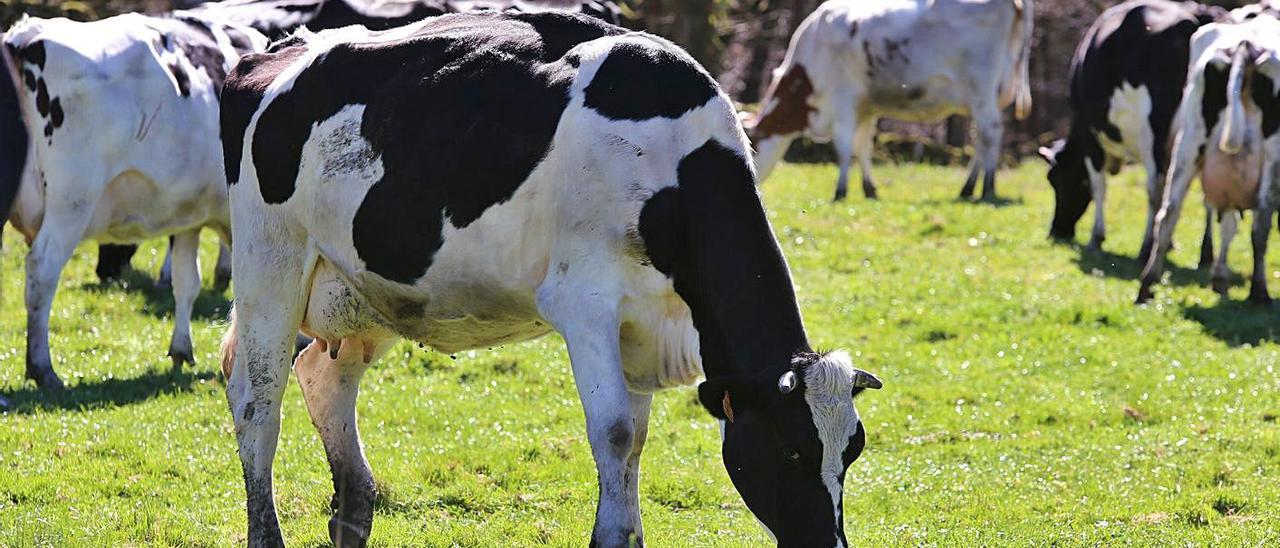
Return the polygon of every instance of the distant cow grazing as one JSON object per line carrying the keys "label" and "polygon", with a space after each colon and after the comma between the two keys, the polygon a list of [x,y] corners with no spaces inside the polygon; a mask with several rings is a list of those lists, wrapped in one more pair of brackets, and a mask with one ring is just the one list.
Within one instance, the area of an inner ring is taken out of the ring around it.
{"label": "distant cow grazing", "polygon": [[375,485],[357,433],[355,405],[360,377],[401,336],[449,352],[521,341],[558,331],[566,343],[600,480],[593,546],[642,546],[637,475],[653,392],[707,378],[699,387],[699,401],[725,424],[722,454],[731,478],[750,509],[784,546],[844,546],[842,494],[844,472],[862,451],[866,435],[851,397],[881,382],[852,366],[845,352],[815,353],[808,343],[789,272],[757,195],[749,148],[730,101],[688,54],[659,37],[634,33],[580,15],[496,13],[446,16],[376,34],[357,28],[294,35],[263,54],[246,56],[227,80],[222,119],[233,227],[237,300],[222,359],[247,490],[250,546],[282,544],[272,493],[272,468],[295,333],[300,329],[316,339],[293,362],[308,409],[326,448],[336,490],[329,534],[337,546],[364,545],[371,531]]}
{"label": "distant cow grazing", "polygon": [[870,199],[877,196],[870,170],[877,119],[884,117],[913,121],[938,121],[952,114],[972,115],[978,131],[977,154],[960,197],[971,197],[981,169],[985,174],[982,198],[995,199],[995,173],[999,166],[1002,136],[1001,108],[1014,102],[1019,119],[1030,113],[1031,99],[1027,74],[1033,19],[1033,0],[938,0],[927,2],[912,0],[828,0],[809,16],[797,31],[765,97],[751,132],[760,179],[766,178],[793,140],[801,135],[833,143],[840,172],[834,199],[844,199],[854,157],[861,165],[863,193]]}
{"label": "distant cow grazing", "polygon": [[242,53],[265,47],[265,39],[251,28],[223,25],[182,11],[159,18],[128,14],[86,24],[62,19],[22,19],[4,35],[4,70],[0,70],[0,118],[5,144],[0,156],[0,219],[8,218],[31,246],[26,259],[27,375],[43,387],[63,386],[52,368],[48,339],[50,311],[63,266],[82,239],[122,243],[175,234],[174,253],[175,325],[169,352],[176,365],[192,361],[190,315],[201,282],[196,257],[199,230],[207,226],[225,234],[229,229],[221,150],[217,142],[218,93],[227,72]]}
{"label": "distant cow grazing", "polygon": [[1210,275],[1214,289],[1225,296],[1230,283],[1226,258],[1240,218],[1245,210],[1254,209],[1252,232],[1253,270],[1249,301],[1261,304],[1271,303],[1266,284],[1265,255],[1273,214],[1280,203],[1280,182],[1275,179],[1280,162],[1280,108],[1277,85],[1280,81],[1280,21],[1265,13],[1238,24],[1210,24],[1197,31],[1193,37],[1189,74],[1178,116],[1178,129],[1164,200],[1154,222],[1157,239],[1141,277],[1138,303],[1151,299],[1151,286],[1159,281],[1172,233],[1192,178],[1199,172],[1207,206],[1219,218],[1222,241]]}
{"label": "distant cow grazing", "polygon": [[[233,22],[252,27],[273,39],[284,37],[302,25],[313,31],[342,27],[355,24],[374,30],[383,30],[418,21],[426,17],[462,12],[486,10],[547,11],[557,10],[582,13],[613,24],[622,23],[621,9],[611,0],[411,0],[384,2],[365,0],[226,0],[201,4],[194,12],[210,19]],[[104,244],[99,246],[99,255],[96,273],[103,281],[117,278],[122,274],[137,249],[137,245],[127,244],[122,245]],[[224,288],[230,281],[230,260],[229,247],[224,241],[220,250],[215,277],[215,287]],[[172,254],[170,250],[156,284],[162,288],[170,283]]]}
{"label": "distant cow grazing", "polygon": [[[1108,9],[1098,17],[1079,45],[1072,63],[1070,101],[1072,120],[1069,137],[1039,151],[1051,165],[1048,176],[1056,194],[1056,206],[1049,236],[1059,240],[1074,241],[1076,224],[1092,200],[1095,217],[1089,247],[1099,251],[1106,236],[1104,217],[1107,173],[1116,174],[1125,160],[1137,160],[1147,172],[1148,214],[1144,241],[1138,260],[1145,262],[1150,248],[1151,229],[1163,195],[1164,180],[1173,134],[1172,127],[1186,79],[1191,37],[1200,26],[1225,17],[1226,11],[1189,2],[1178,3],[1161,0],[1133,0]],[[1201,257],[1206,266],[1212,258],[1211,235],[1207,226]]]}

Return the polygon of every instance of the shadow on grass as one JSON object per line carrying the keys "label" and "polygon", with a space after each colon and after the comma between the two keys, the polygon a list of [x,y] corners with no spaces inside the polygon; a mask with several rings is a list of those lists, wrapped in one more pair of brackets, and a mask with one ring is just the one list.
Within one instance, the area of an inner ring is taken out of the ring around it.
{"label": "shadow on grass", "polygon": [[1263,342],[1280,342],[1280,310],[1273,306],[1258,305],[1242,301],[1233,301],[1225,300],[1214,306],[1195,305],[1184,308],[1183,317],[1201,324],[1206,333],[1232,346],[1240,346],[1246,344],[1255,346]]}
{"label": "shadow on grass", "polygon": [[[1088,275],[1096,271],[1107,277],[1138,282],[1143,267],[1139,265],[1136,256],[1132,257],[1105,251],[1091,251],[1077,243],[1066,244],[1076,249],[1080,253],[1074,261],[1081,272]],[[1166,259],[1165,268],[1169,283],[1176,286],[1207,285],[1208,275],[1200,270],[1177,266]],[[1135,284],[1134,290],[1135,296],[1138,288]]]}
{"label": "shadow on grass", "polygon": [[63,410],[68,411],[80,411],[134,404],[162,395],[190,392],[197,383],[214,379],[217,375],[212,371],[192,371],[184,369],[180,370],[157,371],[151,370],[131,379],[113,378],[82,382],[59,391],[49,391],[41,390],[29,384],[22,389],[6,394],[0,394],[0,399],[7,399],[9,404],[7,412],[15,414],[29,414],[41,411]]}
{"label": "shadow on grass", "polygon": [[[157,287],[153,278],[142,272],[129,268],[124,271],[118,279],[106,282],[98,281],[82,284],[81,289],[89,292],[104,293],[121,290],[131,293],[140,294],[146,300],[142,311],[156,318],[163,318],[172,314],[174,310],[174,297],[171,289]],[[202,286],[193,306],[193,319],[212,320],[225,320],[230,309],[231,301],[226,298],[225,291],[218,291]]]}
{"label": "shadow on grass", "polygon": [[1001,208],[1024,205],[1024,200],[1020,197],[1010,198],[998,197],[991,199],[969,198],[961,198],[957,197],[948,199],[944,198],[936,198],[924,200],[924,204],[932,206],[941,206],[959,204],[966,204],[980,206],[987,206],[997,208]]}

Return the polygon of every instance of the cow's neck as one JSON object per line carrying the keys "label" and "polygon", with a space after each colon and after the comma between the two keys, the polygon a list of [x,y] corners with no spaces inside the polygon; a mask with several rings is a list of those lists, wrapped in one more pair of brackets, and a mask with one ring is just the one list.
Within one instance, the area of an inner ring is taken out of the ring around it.
{"label": "cow's neck", "polygon": [[655,267],[672,277],[677,292],[689,306],[699,335],[705,375],[710,380],[736,375],[764,377],[779,374],[788,368],[793,353],[809,350],[789,271],[766,218],[746,160],[712,140],[680,161],[678,173],[679,185],[661,191],[647,202],[641,216],[640,231]]}

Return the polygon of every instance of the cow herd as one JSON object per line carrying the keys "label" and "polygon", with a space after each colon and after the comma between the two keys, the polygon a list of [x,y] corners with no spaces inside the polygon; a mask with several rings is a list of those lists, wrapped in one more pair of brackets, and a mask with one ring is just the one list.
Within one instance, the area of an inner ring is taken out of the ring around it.
{"label": "cow herd", "polygon": [[[291,365],[331,465],[335,490],[329,532],[337,546],[363,546],[372,531],[375,484],[360,441],[355,406],[362,373],[400,338],[448,352],[493,346],[558,332],[566,342],[600,484],[592,545],[642,545],[637,474],[654,392],[697,383],[700,404],[722,423],[724,464],[746,505],[781,546],[844,546],[843,475],[864,448],[866,434],[852,398],[883,383],[840,351],[816,352],[808,342],[791,277],[756,189],[798,136],[833,143],[840,168],[834,199],[844,199],[855,158],[866,198],[877,197],[870,169],[876,122],[881,116],[923,122],[963,113],[976,122],[976,154],[960,196],[995,199],[1005,106],[1027,115],[1034,0],[830,0],[801,23],[756,115],[741,116],[710,74],[671,41],[620,27],[619,7],[597,0],[460,0],[363,3],[355,0],[229,0],[157,15],[127,14],[90,23],[25,18],[4,33],[0,74],[0,214],[26,239],[27,376],[43,388],[63,387],[52,366],[47,330],[60,272],[82,239],[104,242],[99,275],[118,273],[140,240],[169,236],[175,324],[168,352],[176,368],[194,361],[189,321],[201,278],[196,252],[200,231],[210,227],[226,244],[220,272],[235,275],[235,307],[222,348],[222,363],[245,482],[250,546],[282,546],[272,487],[282,399]],[[1139,301],[1149,300],[1191,179],[1200,176],[1209,213],[1202,253],[1216,289],[1226,292],[1225,257],[1243,210],[1253,209],[1253,302],[1269,302],[1263,257],[1280,194],[1276,159],[1280,159],[1280,5],[1265,3],[1231,11],[1163,0],[1131,0],[1103,12],[1078,47],[1070,75],[1072,122],[1067,138],[1042,149],[1057,200],[1050,235],[1068,241],[1091,201],[1096,213],[1089,248],[1104,244],[1105,176],[1130,159],[1144,165],[1149,196]],[[1215,217],[1222,237],[1215,256],[1211,235]]]}

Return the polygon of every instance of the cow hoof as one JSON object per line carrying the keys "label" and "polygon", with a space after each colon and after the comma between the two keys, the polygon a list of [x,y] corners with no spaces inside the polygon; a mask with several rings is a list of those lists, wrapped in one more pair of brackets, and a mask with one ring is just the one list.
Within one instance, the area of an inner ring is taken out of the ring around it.
{"label": "cow hoof", "polygon": [[863,189],[865,198],[871,200],[877,200],[878,196],[876,188],[868,186],[864,186]]}
{"label": "cow hoof", "polygon": [[170,277],[165,276],[161,276],[155,281],[154,285],[155,289],[165,291],[172,291],[172,281]]}
{"label": "cow hoof", "polygon": [[1085,249],[1086,253],[1093,255],[1100,255],[1103,253],[1101,240],[1094,240],[1089,243]]}
{"label": "cow hoof", "polygon": [[219,270],[215,272],[214,285],[215,291],[219,293],[225,292],[230,287],[231,279],[231,272]]}
{"label": "cow hoof", "polygon": [[1251,290],[1248,300],[1251,304],[1262,306],[1272,306],[1272,298],[1264,291],[1255,291]]}
{"label": "cow hoof", "polygon": [[172,359],[174,370],[180,370],[184,363],[194,366],[196,363],[193,357],[191,350],[180,350],[171,348],[168,353],[168,357]]}
{"label": "cow hoof", "polygon": [[1224,298],[1227,298],[1230,285],[1230,280],[1227,278],[1218,278],[1216,277],[1211,280],[1211,286],[1213,290]]}
{"label": "cow hoof", "polygon": [[332,516],[329,522],[329,530],[331,540],[336,548],[364,548],[367,544],[369,527],[360,525],[343,520],[336,516]]}
{"label": "cow hoof", "polygon": [[40,389],[48,391],[60,391],[65,389],[65,385],[51,368],[45,368],[38,371],[27,370],[27,378],[34,380]]}
{"label": "cow hoof", "polygon": [[839,202],[844,201],[847,195],[847,191],[844,189],[837,189],[833,198],[833,202]]}
{"label": "cow hoof", "polygon": [[958,199],[963,200],[968,200],[972,199],[973,193],[973,189],[969,188],[965,188],[959,193]]}
{"label": "cow hoof", "polygon": [[998,202],[998,197],[993,193],[990,194],[984,193],[979,200],[981,203],[992,204]]}
{"label": "cow hoof", "polygon": [[8,399],[7,399],[0,395],[0,410],[6,410],[10,408],[11,404]]}
{"label": "cow hoof", "polygon": [[1137,297],[1134,304],[1144,304],[1149,302],[1154,296],[1152,291],[1149,286],[1144,284],[1140,289]]}

